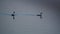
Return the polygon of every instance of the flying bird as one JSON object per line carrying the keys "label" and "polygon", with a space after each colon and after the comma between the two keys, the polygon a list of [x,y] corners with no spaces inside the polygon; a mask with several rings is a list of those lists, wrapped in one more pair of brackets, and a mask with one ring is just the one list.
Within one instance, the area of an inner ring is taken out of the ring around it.
{"label": "flying bird", "polygon": [[13,21],[15,18],[15,11],[12,11],[14,12],[10,15],[13,17]]}
{"label": "flying bird", "polygon": [[41,13],[36,15],[34,14],[16,14],[16,12],[14,10],[12,14],[2,13],[0,13],[0,15],[2,15],[6,16],[6,15],[14,17],[13,18],[13,20],[15,20],[15,16],[23,16],[21,15],[26,16],[40,16],[38,17],[42,18],[42,12],[39,12]]}

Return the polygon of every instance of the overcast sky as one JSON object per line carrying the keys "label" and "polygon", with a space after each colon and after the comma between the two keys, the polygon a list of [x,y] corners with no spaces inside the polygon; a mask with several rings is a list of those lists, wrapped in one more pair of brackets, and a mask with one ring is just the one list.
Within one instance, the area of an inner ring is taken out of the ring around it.
{"label": "overcast sky", "polygon": [[23,13],[30,14],[28,13],[33,14],[38,14],[39,12],[43,12],[42,17],[42,19],[38,18],[40,17],[34,16],[15,16],[16,19],[14,21],[11,16],[2,15],[4,16],[2,16],[0,15],[0,30],[0,34],[60,34],[60,20],[59,22],[60,18],[60,9],[59,11],[60,7],[60,0],[0,0],[0,13],[1,14],[2,13],[4,13],[9,14],[7,13],[11,14],[14,10],[16,13],[17,14]]}

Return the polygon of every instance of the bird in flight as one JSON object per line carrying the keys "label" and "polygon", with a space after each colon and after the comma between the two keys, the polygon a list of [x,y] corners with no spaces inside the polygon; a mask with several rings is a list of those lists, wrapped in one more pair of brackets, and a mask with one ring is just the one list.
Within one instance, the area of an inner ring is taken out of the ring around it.
{"label": "bird in flight", "polygon": [[13,21],[15,18],[15,11],[12,12],[14,13],[10,15],[13,17]]}
{"label": "bird in flight", "polygon": [[36,15],[32,14],[16,14],[16,12],[14,10],[12,14],[10,14],[0,13],[0,15],[8,15],[13,17],[13,20],[15,20],[15,16],[17,15],[18,17],[19,15],[22,16],[20,15],[27,16],[40,16],[38,17],[42,18],[42,12],[39,12],[41,13]]}

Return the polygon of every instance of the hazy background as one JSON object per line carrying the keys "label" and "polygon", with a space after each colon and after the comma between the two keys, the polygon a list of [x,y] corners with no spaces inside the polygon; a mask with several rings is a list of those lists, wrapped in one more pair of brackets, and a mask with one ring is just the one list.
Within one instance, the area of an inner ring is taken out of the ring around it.
{"label": "hazy background", "polygon": [[35,16],[16,16],[16,18],[14,21],[11,16],[4,15],[0,15],[0,34],[60,34],[60,0],[0,0],[0,13],[4,13],[9,14],[7,13],[11,14],[14,10],[16,13],[17,14],[24,13],[28,14],[26,13],[30,14],[28,13],[32,14],[30,13],[34,14],[38,14],[40,10],[42,12],[43,12],[42,16],[44,17],[41,19],[39,17]]}

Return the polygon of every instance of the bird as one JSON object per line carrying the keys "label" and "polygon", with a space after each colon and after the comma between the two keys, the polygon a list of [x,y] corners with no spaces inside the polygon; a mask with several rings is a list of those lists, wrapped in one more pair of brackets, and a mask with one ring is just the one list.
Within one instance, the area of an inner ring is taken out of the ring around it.
{"label": "bird", "polygon": [[15,11],[12,11],[14,12],[10,15],[13,17],[13,21],[15,18]]}
{"label": "bird", "polygon": [[0,13],[0,15],[2,15],[6,16],[6,15],[14,17],[13,18],[13,20],[15,20],[15,16],[23,16],[21,15],[26,16],[40,16],[38,17],[42,18],[42,12],[39,12],[41,13],[36,15],[34,14],[16,14],[16,12],[14,10],[12,14],[7,13],[9,14],[5,13]]}

